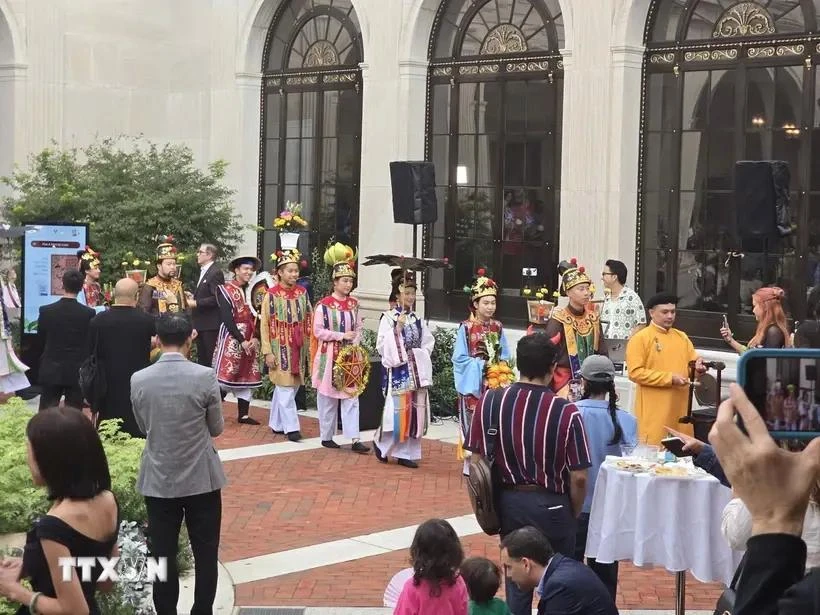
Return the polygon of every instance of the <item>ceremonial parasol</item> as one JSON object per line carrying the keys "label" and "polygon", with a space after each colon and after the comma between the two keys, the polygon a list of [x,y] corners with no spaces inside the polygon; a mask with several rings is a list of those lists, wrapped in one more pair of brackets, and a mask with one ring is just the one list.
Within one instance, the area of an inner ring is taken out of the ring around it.
{"label": "ceremonial parasol", "polygon": [[439,259],[387,254],[380,254],[378,255],[368,256],[363,264],[364,266],[379,265],[386,265],[411,271],[423,271],[436,268],[447,269],[451,269],[452,267],[447,258]]}

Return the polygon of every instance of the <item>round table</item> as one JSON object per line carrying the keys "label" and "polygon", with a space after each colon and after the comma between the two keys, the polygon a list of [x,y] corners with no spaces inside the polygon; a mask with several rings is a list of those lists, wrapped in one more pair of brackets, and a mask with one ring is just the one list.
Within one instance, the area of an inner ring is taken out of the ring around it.
{"label": "round table", "polygon": [[731,550],[720,531],[722,511],[731,498],[731,492],[713,477],[704,473],[696,477],[657,476],[650,473],[635,473],[619,469],[612,465],[620,458],[608,457],[598,473],[592,504],[585,555],[602,563],[629,560],[637,566],[658,565],[676,574],[676,613],[683,615],[685,608],[685,572],[690,571],[700,582],[718,582],[729,585],[743,553]]}

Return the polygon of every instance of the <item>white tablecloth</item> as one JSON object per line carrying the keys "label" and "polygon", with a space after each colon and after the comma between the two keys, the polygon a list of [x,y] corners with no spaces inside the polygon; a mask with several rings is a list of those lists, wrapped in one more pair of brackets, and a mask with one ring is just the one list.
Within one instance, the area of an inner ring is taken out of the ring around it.
{"label": "white tablecloth", "polygon": [[711,476],[685,479],[630,473],[618,470],[603,463],[598,475],[591,512],[586,550],[586,556],[604,563],[628,559],[638,566],[655,565],[664,567],[671,572],[690,571],[699,581],[730,583],[743,554],[731,550],[720,532],[722,510],[731,498],[731,492]]}

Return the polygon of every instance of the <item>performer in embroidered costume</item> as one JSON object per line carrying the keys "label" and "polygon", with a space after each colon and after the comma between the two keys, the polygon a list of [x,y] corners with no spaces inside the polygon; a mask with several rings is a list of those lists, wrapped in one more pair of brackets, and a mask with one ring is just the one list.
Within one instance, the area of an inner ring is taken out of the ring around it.
{"label": "performer in embroidered costume", "polygon": [[260,387],[262,383],[258,357],[259,343],[255,337],[256,317],[248,304],[245,289],[254,273],[261,268],[261,262],[257,257],[247,256],[234,259],[229,266],[235,278],[218,289],[217,302],[220,310],[221,322],[214,357],[212,363],[216,371],[219,384],[223,390],[233,392],[237,399],[239,423],[255,425],[260,424],[249,416],[249,411],[252,389]]}
{"label": "performer in embroidered costume", "polygon": [[308,369],[309,350],[312,325],[312,308],[305,288],[297,284],[300,273],[300,253],[296,250],[278,252],[271,257],[275,260],[278,280],[265,294],[261,308],[261,345],[270,380],[275,386],[270,408],[269,428],[275,433],[286,433],[289,440],[298,442],[301,438],[299,421],[295,399],[299,388],[304,382]]}
{"label": "performer in embroidered costume", "polygon": [[[471,314],[469,318],[460,324],[456,337],[452,359],[454,371],[455,388],[458,394],[458,404],[460,428],[458,454],[459,460],[464,457],[463,444],[469,440],[469,431],[473,415],[481,396],[486,389],[485,368],[490,355],[488,346],[496,344],[500,347],[498,359],[506,361],[510,359],[511,355],[501,322],[493,319],[497,305],[497,285],[495,281],[485,276],[485,270],[479,269],[477,278],[469,289],[471,300],[470,308]],[[464,471],[465,475],[469,472],[469,461],[464,459]]]}
{"label": "performer in embroidered costume", "polygon": [[174,237],[168,236],[157,248],[156,260],[157,270],[157,275],[147,280],[141,291],[139,303],[143,310],[152,315],[158,316],[166,312],[177,313],[187,310],[187,302],[182,282],[176,278],[178,249],[171,243]]}
{"label": "performer in embroidered costume", "polygon": [[578,266],[575,258],[570,261],[562,261],[558,267],[561,278],[560,294],[569,298],[567,307],[557,307],[553,310],[545,331],[552,341],[559,349],[551,387],[556,394],[571,400],[580,399],[582,383],[580,373],[581,364],[589,356],[595,354],[606,354],[602,339],[600,319],[590,302],[592,281],[583,267]]}
{"label": "performer in embroidered costume", "polygon": [[426,433],[429,422],[429,400],[428,387],[432,385],[432,354],[435,340],[427,325],[413,310],[416,298],[417,285],[415,275],[411,272],[405,272],[397,287],[397,307],[382,313],[377,339],[377,349],[381,357],[385,379],[384,389],[385,399],[381,425],[375,443],[375,455],[380,462],[387,463],[389,456],[395,457],[399,465],[410,468],[417,468],[421,455],[421,439]]}
{"label": "performer in embroidered costume", "polygon": [[333,449],[341,448],[333,439],[337,425],[337,408],[341,405],[343,436],[353,440],[352,451],[366,455],[370,451],[369,447],[360,442],[359,417],[359,396],[335,389],[333,382],[333,374],[337,356],[344,346],[360,344],[362,328],[362,321],[357,300],[349,296],[354,284],[355,274],[354,268],[355,254],[352,248],[337,243],[327,249],[324,256],[326,263],[332,266],[333,293],[319,301],[314,312],[313,327],[314,345],[311,383],[317,391],[317,407],[319,415],[321,445]]}
{"label": "performer in embroidered costume", "polygon": [[100,263],[99,254],[86,245],[85,250],[78,251],[77,255],[79,260],[79,270],[85,277],[82,290],[77,297],[77,301],[82,304],[95,309],[98,313],[105,310],[103,293],[102,288],[99,282],[100,274]]}
{"label": "performer in embroidered costume", "polygon": [[0,297],[0,316],[3,320],[0,324],[0,358],[0,389],[0,402],[13,395],[16,391],[28,388],[31,384],[25,374],[30,368],[17,357],[13,347],[13,337],[5,300],[5,297]]}

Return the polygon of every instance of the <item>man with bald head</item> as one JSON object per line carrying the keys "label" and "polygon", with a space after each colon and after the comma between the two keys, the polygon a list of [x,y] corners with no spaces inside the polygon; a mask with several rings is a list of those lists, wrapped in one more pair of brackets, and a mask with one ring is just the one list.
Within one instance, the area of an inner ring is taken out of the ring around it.
{"label": "man with bald head", "polygon": [[95,316],[90,324],[89,341],[91,353],[97,351],[98,369],[102,371],[105,384],[105,393],[100,400],[89,401],[99,420],[122,418],[121,430],[135,437],[144,437],[135,420],[131,404],[130,381],[133,374],[149,365],[152,340],[155,334],[155,319],[138,308],[139,288],[136,282],[129,278],[123,278],[116,283],[113,295],[113,304],[110,309]]}

